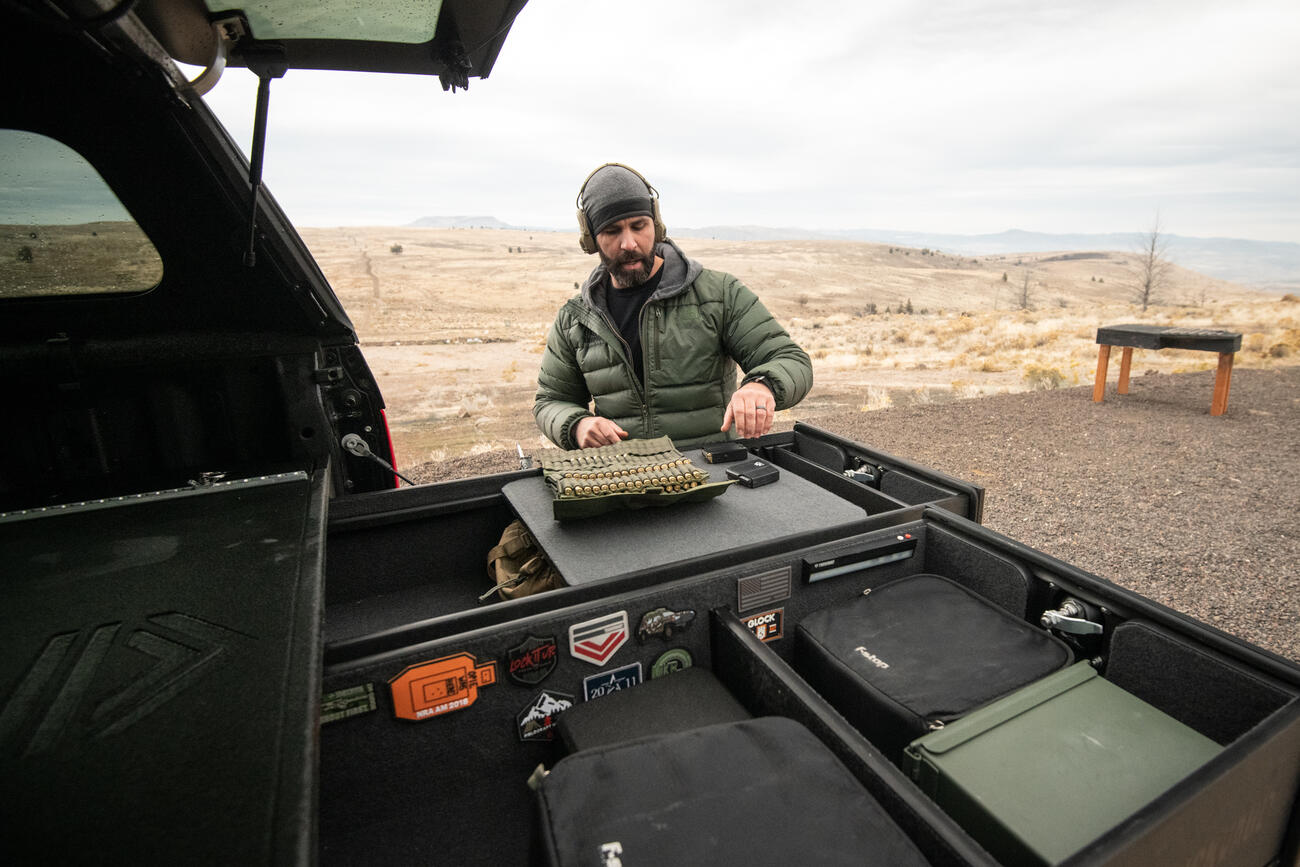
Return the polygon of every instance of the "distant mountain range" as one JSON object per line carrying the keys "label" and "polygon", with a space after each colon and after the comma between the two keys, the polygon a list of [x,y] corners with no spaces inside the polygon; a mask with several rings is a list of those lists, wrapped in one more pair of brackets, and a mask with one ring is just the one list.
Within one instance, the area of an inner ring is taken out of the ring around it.
{"label": "distant mountain range", "polygon": [[[457,228],[524,229],[537,227],[528,227],[509,225],[492,216],[424,216],[407,225],[414,227],[439,228]],[[551,228],[544,231],[552,231]]]}
{"label": "distant mountain range", "polygon": [[[695,228],[670,227],[673,236],[745,241],[808,240],[837,240],[869,242],[938,250],[972,256],[1040,252],[1095,251],[1137,251],[1144,239],[1143,233],[1053,234],[1014,230],[993,234],[970,235],[865,229],[859,230],[825,231],[790,228],[724,225]],[[1300,244],[1225,238],[1204,238],[1165,234],[1166,257],[1179,265],[1213,277],[1276,292],[1300,291]],[[490,216],[455,216],[447,217],[423,217],[408,225],[441,228],[482,228],[545,231],[569,231],[552,227],[510,225]]]}
{"label": "distant mountain range", "polygon": [[[1014,230],[993,234],[967,235],[879,230],[848,230],[840,232],[815,232],[798,229],[772,229],[763,227],[714,226],[697,229],[675,229],[675,233],[683,237],[700,237],[730,240],[846,240],[893,244],[910,247],[923,247],[972,256],[1041,252],[1092,251],[1137,251],[1144,241],[1143,233],[1051,234]],[[1278,292],[1300,290],[1300,244],[1225,238],[1203,238],[1166,234],[1160,237],[1166,247],[1166,258],[1179,265],[1217,278]]]}

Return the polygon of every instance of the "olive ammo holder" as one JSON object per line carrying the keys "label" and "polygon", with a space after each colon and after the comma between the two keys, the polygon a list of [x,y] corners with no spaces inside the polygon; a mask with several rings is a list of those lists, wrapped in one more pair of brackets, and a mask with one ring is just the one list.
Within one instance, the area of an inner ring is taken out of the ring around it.
{"label": "olive ammo holder", "polygon": [[668,436],[652,439],[634,439],[598,448],[571,450],[539,458],[546,481],[554,493],[554,517],[558,520],[587,518],[616,509],[632,509],[706,500],[724,493],[730,482],[710,482],[708,473],[698,468],[675,448]]}

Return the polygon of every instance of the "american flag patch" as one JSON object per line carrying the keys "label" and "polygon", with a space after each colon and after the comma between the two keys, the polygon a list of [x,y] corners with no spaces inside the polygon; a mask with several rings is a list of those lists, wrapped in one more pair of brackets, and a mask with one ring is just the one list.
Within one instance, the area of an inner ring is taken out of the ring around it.
{"label": "american flag patch", "polygon": [[789,566],[740,579],[737,583],[737,612],[754,608],[769,606],[789,598],[792,591],[792,570]]}

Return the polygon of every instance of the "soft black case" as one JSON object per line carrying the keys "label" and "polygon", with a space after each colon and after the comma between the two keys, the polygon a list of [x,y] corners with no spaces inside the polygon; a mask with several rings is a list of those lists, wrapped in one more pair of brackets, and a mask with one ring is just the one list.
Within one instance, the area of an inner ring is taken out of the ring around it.
{"label": "soft black case", "polygon": [[804,618],[796,629],[795,666],[816,689],[831,700],[845,717],[897,763],[907,743],[936,727],[1068,665],[1072,656],[1067,646],[1051,634],[1017,618],[951,580],[938,575],[920,574],[885,583],[849,604],[822,609]]}
{"label": "soft black case", "polygon": [[562,867],[608,863],[672,865],[703,864],[787,865],[795,864],[850,865],[868,863],[906,867],[928,863],[913,844],[827,747],[800,724],[784,717],[762,717],[580,751],[561,760],[539,785],[540,826],[545,863]]}

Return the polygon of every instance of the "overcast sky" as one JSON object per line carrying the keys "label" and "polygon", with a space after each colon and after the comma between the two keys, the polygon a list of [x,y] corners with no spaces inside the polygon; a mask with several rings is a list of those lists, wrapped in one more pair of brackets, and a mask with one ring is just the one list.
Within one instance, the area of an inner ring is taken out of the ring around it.
{"label": "overcast sky", "polygon": [[[509,223],[567,228],[573,221],[575,192],[587,173],[604,161],[626,162],[644,173],[659,190],[669,228],[721,224],[974,233],[1019,229],[1051,233],[1143,231],[1157,215],[1166,233],[1300,242],[1300,2],[1289,0],[1134,2],[1130,0],[881,0],[844,2],[532,0],[519,16],[489,78],[452,95],[431,77],[293,71],[272,85],[265,180],[292,220],[301,225],[404,225],[422,216],[491,215]],[[244,70],[231,70],[207,98],[242,147],[249,147],[256,80]]]}

